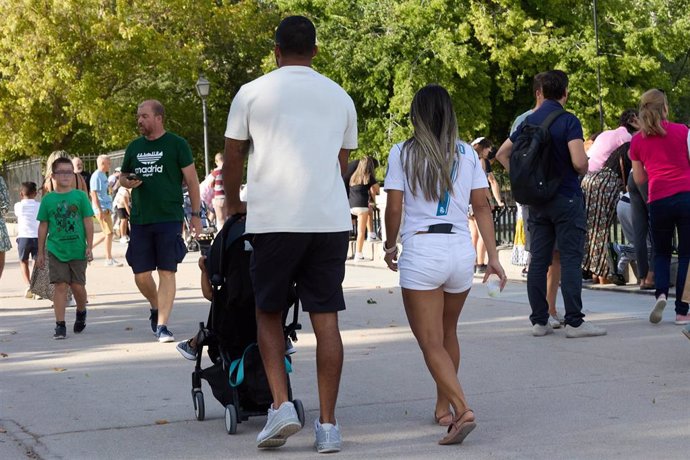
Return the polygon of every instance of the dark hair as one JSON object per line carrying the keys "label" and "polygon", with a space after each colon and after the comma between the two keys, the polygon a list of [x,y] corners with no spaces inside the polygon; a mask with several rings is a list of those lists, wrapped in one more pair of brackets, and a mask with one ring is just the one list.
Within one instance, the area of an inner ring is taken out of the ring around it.
{"label": "dark hair", "polygon": [[72,162],[69,158],[59,157],[61,158],[56,158],[53,162],[51,166],[51,170],[54,174],[55,173],[58,165],[63,164],[67,164],[71,166],[73,169],[73,165]]}
{"label": "dark hair", "polygon": [[535,93],[538,91],[542,91],[543,85],[543,79],[546,73],[547,72],[542,72],[537,74],[536,74],[533,79],[533,93]]}
{"label": "dark hair", "polygon": [[20,193],[24,196],[35,196],[37,193],[37,187],[36,183],[32,182],[22,182],[20,188]]}
{"label": "dark hair", "polygon": [[558,100],[565,96],[568,85],[568,78],[565,72],[558,70],[551,70],[543,73],[542,81],[542,91],[545,99]]}
{"label": "dark hair", "polygon": [[[620,179],[624,181],[623,173],[627,175],[632,167],[632,164],[629,155],[630,142],[626,142],[613,151],[605,162],[602,168],[607,168],[615,172]],[[621,171],[621,165],[620,167],[621,157],[623,160],[623,171]]]}
{"label": "dark hair", "polygon": [[637,128],[631,124],[637,120],[637,110],[633,109],[626,109],[621,115],[619,121],[619,126],[624,126],[631,134],[637,131]]}
{"label": "dark hair", "polygon": [[275,42],[282,54],[287,55],[309,56],[313,51],[316,44],[316,32],[314,24],[307,18],[303,16],[289,16],[281,21],[275,33]]}
{"label": "dark hair", "polygon": [[479,146],[480,149],[491,148],[492,146],[492,144],[490,140],[486,138],[483,138],[483,139],[477,142],[476,142],[475,146]]}

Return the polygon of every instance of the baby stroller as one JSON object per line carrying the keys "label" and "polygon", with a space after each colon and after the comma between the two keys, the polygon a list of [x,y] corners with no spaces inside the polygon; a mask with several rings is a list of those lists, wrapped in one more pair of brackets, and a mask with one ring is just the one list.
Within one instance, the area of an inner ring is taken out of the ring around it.
{"label": "baby stroller", "polygon": [[[200,328],[197,334],[197,355],[195,368],[192,374],[192,398],[197,420],[202,421],[205,417],[204,396],[202,392],[201,379],[207,380],[214,396],[225,408],[225,428],[228,434],[235,434],[238,424],[250,417],[266,415],[272,401],[272,397],[257,345],[254,292],[250,278],[249,265],[251,252],[250,235],[245,234],[244,216],[234,216],[228,220],[211,245],[206,261],[207,273],[213,289],[213,297],[207,324],[200,323]],[[298,301],[294,289],[286,302],[293,310],[292,322],[284,327],[284,338],[297,341],[296,331],[302,328],[298,321]],[[293,400],[289,377],[286,373],[289,398],[296,408],[300,422],[304,426],[304,409],[300,399]],[[205,346],[213,365],[205,369],[201,367],[202,353]],[[291,358],[286,356],[286,369],[291,372]],[[289,312],[287,308],[282,320],[284,324]]]}
{"label": "baby stroller", "polygon": [[202,231],[201,235],[192,236],[191,227],[191,214],[192,210],[190,197],[186,188],[183,192],[183,204],[184,212],[183,231],[187,250],[191,252],[198,251],[205,253],[212,243],[213,237],[217,230],[214,221],[210,219],[207,206],[202,200],[200,211],[200,216],[202,227]]}

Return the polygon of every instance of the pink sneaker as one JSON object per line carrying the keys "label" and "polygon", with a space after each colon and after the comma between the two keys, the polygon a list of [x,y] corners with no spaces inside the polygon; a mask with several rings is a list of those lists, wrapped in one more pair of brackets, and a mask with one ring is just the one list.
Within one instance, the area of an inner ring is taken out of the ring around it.
{"label": "pink sneaker", "polygon": [[676,316],[675,323],[677,325],[685,325],[690,324],[690,314],[685,315],[681,315],[677,314]]}

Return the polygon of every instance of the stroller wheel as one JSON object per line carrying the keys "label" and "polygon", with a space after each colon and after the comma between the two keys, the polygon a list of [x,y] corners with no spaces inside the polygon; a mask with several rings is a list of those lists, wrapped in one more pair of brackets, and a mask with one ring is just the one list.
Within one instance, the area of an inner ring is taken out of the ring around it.
{"label": "stroller wheel", "polygon": [[188,241],[187,246],[187,250],[190,252],[195,252],[200,250],[200,246],[197,240],[193,239],[192,239]]}
{"label": "stroller wheel", "polygon": [[300,421],[302,427],[304,427],[305,423],[305,415],[303,403],[299,399],[295,399],[292,401],[297,413],[299,421]]}
{"label": "stroller wheel", "polygon": [[192,394],[194,407],[195,415],[198,421],[203,421],[205,418],[205,409],[203,393],[200,391],[193,391]]}
{"label": "stroller wheel", "polygon": [[225,427],[228,434],[235,434],[237,430],[238,417],[236,408],[232,404],[228,404],[225,408]]}

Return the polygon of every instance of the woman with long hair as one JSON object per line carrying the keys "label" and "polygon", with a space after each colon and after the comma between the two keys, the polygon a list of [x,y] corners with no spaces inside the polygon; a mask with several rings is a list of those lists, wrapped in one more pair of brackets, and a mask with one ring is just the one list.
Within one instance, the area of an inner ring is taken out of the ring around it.
{"label": "woman with long hair", "polygon": [[359,159],[357,167],[350,179],[349,184],[349,201],[351,214],[357,217],[357,231],[356,248],[354,256],[354,260],[364,260],[363,251],[364,242],[367,236],[367,224],[370,212],[370,203],[374,201],[379,191],[379,186],[375,178],[375,168],[373,159],[369,156]]}
{"label": "woman with long hair", "polygon": [[689,326],[688,303],[681,301],[690,258],[690,158],[688,150],[688,126],[668,121],[668,102],[665,94],[662,90],[652,89],[643,94],[640,101],[639,118],[640,131],[632,137],[630,149],[634,180],[639,185],[648,183],[648,200],[651,230],[655,253],[654,257],[655,293],[656,300],[649,317],[650,322],[659,323],[668,298],[673,234],[677,230],[678,239],[678,263],[675,300],[676,324]]}
{"label": "woman with long hair", "polygon": [[[55,179],[52,178],[52,163],[58,158],[66,158],[72,160],[73,157],[67,152],[63,150],[52,151],[46,161],[46,166],[44,174],[44,181],[42,189],[42,195],[44,195],[54,190],[55,190],[56,184]],[[83,178],[81,174],[75,173],[71,183],[71,186],[75,189],[81,190],[88,194],[88,190],[85,179]]]}
{"label": "woman with long hair", "polygon": [[[499,276],[501,290],[505,286],[506,276],[498,260],[491,210],[486,198],[488,183],[477,156],[470,145],[457,139],[457,121],[449,93],[440,85],[427,85],[416,93],[412,102],[410,115],[414,133],[407,141],[393,146],[389,155],[385,186],[388,195],[385,216],[387,238],[384,243],[385,261],[391,270],[400,272],[403,303],[412,331],[418,342],[429,370],[437,385],[437,397],[434,413],[435,422],[449,429],[439,444],[460,444],[476,426],[474,412],[469,408],[458,377],[460,350],[456,329],[459,316],[472,284],[475,256],[468,226],[468,206],[471,201],[478,227],[486,245],[488,260],[484,281],[493,273]],[[400,232],[403,250],[398,262],[397,238]],[[400,227],[404,203],[405,218],[401,233]]]}

